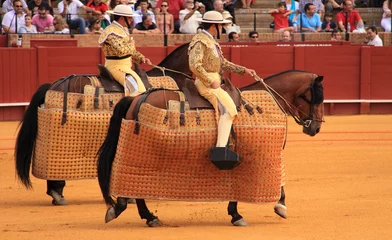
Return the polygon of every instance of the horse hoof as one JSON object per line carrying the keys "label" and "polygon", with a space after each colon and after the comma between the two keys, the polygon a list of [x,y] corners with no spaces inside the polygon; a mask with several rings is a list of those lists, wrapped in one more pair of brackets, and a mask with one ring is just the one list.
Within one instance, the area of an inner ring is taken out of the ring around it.
{"label": "horse hoof", "polygon": [[280,203],[277,203],[274,208],[274,212],[281,217],[286,219],[287,217],[287,211],[286,213],[287,208],[286,206]]}
{"label": "horse hoof", "polygon": [[147,225],[150,227],[158,227],[162,226],[162,225],[161,221],[157,218],[156,218],[152,220],[148,222],[147,221]]}
{"label": "horse hoof", "polygon": [[112,207],[110,207],[107,211],[105,217],[105,223],[107,223],[115,219],[116,217],[115,213],[115,209]]}
{"label": "horse hoof", "polygon": [[242,218],[232,223],[234,226],[248,226],[248,223]]}
{"label": "horse hoof", "polygon": [[133,198],[129,198],[127,201],[127,203],[132,204],[136,204],[136,200]]}
{"label": "horse hoof", "polygon": [[63,205],[68,205],[68,203],[65,198],[58,193],[54,191],[50,191],[49,195],[53,198],[52,203],[54,205],[60,206]]}

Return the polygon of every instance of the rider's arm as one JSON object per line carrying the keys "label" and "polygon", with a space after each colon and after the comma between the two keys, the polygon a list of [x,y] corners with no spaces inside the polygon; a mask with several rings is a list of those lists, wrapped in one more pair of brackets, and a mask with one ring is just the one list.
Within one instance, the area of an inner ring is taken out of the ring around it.
{"label": "rider's arm", "polygon": [[207,71],[204,69],[203,62],[204,53],[206,46],[200,42],[196,42],[192,47],[189,53],[189,62],[190,70],[195,74],[197,78],[203,82],[206,86],[210,86],[215,80],[215,79],[210,77]]}
{"label": "rider's arm", "polygon": [[246,68],[242,66],[238,65],[235,64],[229,61],[223,57],[222,65],[221,66],[223,70],[229,72],[243,75],[245,74],[245,70]]}

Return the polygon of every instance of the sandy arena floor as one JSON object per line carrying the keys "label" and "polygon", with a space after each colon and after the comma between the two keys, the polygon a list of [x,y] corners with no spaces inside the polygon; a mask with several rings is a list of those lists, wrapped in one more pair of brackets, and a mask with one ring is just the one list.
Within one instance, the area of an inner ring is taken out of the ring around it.
{"label": "sandy arena floor", "polygon": [[239,203],[239,211],[250,225],[246,228],[232,227],[226,209],[228,203],[204,203],[148,201],[149,207],[167,226],[153,229],[148,228],[138,215],[135,205],[129,205],[127,210],[117,219],[107,224],[103,223],[106,209],[96,180],[68,181],[64,193],[70,205],[60,207],[52,206],[50,198],[45,194],[47,182],[32,177],[34,191],[25,190],[16,180],[14,168],[13,153],[17,122],[0,122],[0,207],[1,211],[0,224],[0,239],[37,239],[41,240],[82,239],[130,239],[134,240],[155,239],[200,239],[204,240],[259,239],[335,239],[339,240],[352,239],[392,239],[392,207],[390,203],[392,196],[392,114],[383,116],[353,116],[327,117],[320,134],[312,138],[302,134],[300,127],[290,120],[288,139],[284,154],[287,174],[286,189],[288,212],[288,219],[282,219],[273,213],[273,204],[258,205]]}

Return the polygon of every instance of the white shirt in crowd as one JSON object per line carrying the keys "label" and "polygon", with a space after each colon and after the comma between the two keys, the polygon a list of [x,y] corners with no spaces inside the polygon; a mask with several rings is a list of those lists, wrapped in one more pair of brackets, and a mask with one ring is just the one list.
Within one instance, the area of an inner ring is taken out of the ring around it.
{"label": "white shirt in crowd", "polygon": [[383,46],[383,43],[381,39],[377,34],[376,37],[374,39],[369,41],[367,45],[379,46]]}
{"label": "white shirt in crowd", "polygon": [[[10,11],[14,10],[13,3],[14,2],[10,0],[6,0],[6,2],[5,0],[2,6],[2,10],[5,14],[6,13]],[[24,0],[21,0],[22,4],[23,9],[24,8],[28,8],[28,6]]]}
{"label": "white shirt in crowd", "polygon": [[11,11],[7,12],[4,16],[2,21],[2,25],[8,27],[15,32],[16,32],[16,21],[17,23],[18,28],[25,25],[25,16],[26,14],[24,12],[22,16],[18,17],[17,16],[14,10]]}
{"label": "white shirt in crowd", "polygon": [[184,19],[186,15],[191,11],[187,9],[184,9],[179,12],[180,27],[179,31],[182,33],[187,34],[193,34],[197,33],[197,29],[199,26],[199,22],[195,19],[199,18],[202,18],[202,16],[200,12],[199,11],[195,11],[194,13],[189,19],[185,20]]}
{"label": "white shirt in crowd", "polygon": [[[77,18],[78,18],[78,8],[82,7],[84,4],[78,0],[74,0],[68,5],[67,10],[67,14],[71,14],[70,18],[73,20]],[[61,14],[64,10],[64,5],[63,0],[58,5],[58,12]]]}

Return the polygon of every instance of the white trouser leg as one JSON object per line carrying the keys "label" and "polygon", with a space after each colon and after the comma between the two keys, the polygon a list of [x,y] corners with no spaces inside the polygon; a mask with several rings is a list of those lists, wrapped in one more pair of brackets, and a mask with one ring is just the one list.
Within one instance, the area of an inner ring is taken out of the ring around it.
{"label": "white trouser leg", "polygon": [[227,145],[231,130],[233,120],[235,119],[227,113],[223,113],[225,114],[221,115],[218,124],[218,134],[216,147],[224,147]]}

